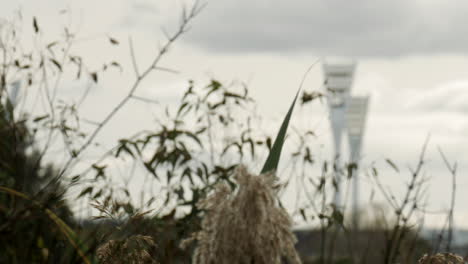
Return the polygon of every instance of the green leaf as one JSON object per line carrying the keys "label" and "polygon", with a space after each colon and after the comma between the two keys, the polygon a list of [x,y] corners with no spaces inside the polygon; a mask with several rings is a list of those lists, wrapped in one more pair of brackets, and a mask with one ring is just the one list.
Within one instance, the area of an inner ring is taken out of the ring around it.
{"label": "green leaf", "polygon": [[332,214],[332,216],[331,216],[334,221],[341,226],[343,226],[344,219],[344,215],[337,209],[335,209]]}
{"label": "green leaf", "polygon": [[87,194],[91,194],[93,190],[93,187],[89,186],[91,187],[88,187],[82,191],[81,192],[78,196],[78,198],[79,198]]}
{"label": "green leaf", "polygon": [[53,46],[57,45],[59,43],[56,41],[54,41],[50,43],[45,47],[50,50]]}
{"label": "green leaf", "polygon": [[93,81],[96,83],[98,82],[98,76],[97,72],[94,72],[90,73],[90,75]]}
{"label": "green leaf", "polygon": [[71,182],[74,183],[78,182],[79,181],[81,176],[79,175],[74,175],[76,176],[72,177]]}
{"label": "green leaf", "polygon": [[299,211],[304,221],[307,221],[307,218],[305,214],[305,211],[302,207]]}
{"label": "green leaf", "polygon": [[289,123],[299,92],[298,91],[291,105],[287,114],[284,119],[279,131],[275,139],[274,143],[261,172],[261,174],[267,173],[273,171],[277,169],[282,149],[284,143],[287,130]]}
{"label": "green leaf", "polygon": [[135,146],[137,145],[131,143],[134,143],[125,139],[122,139],[118,141],[120,145],[116,152],[115,157],[119,157],[119,156],[123,150],[125,152],[133,158],[135,158],[135,156],[134,154],[128,146],[127,144],[129,144]]}
{"label": "green leaf", "polygon": [[110,66],[112,66],[118,68],[121,73],[123,70],[122,66],[117,62],[116,61],[112,61],[110,64]]}
{"label": "green leaf", "polygon": [[40,121],[49,117],[49,114],[45,114],[47,115],[39,116],[33,119],[33,123],[34,121],[35,123]]}
{"label": "green leaf", "polygon": [[39,29],[36,17],[33,17],[33,25],[35,33],[38,33],[39,31]]}
{"label": "green leaf", "polygon": [[50,61],[58,68],[61,73],[62,71],[62,67],[60,63],[56,60],[51,58]]}
{"label": "green leaf", "polygon": [[188,102],[184,102],[179,108],[177,113],[177,117],[178,115],[179,117],[182,112],[184,108],[188,106]]}
{"label": "green leaf", "polygon": [[115,39],[111,37],[109,37],[109,39],[110,43],[114,45],[118,45],[119,43],[120,42]]}
{"label": "green leaf", "polygon": [[386,162],[398,173],[400,172],[398,167],[397,166],[392,160],[388,159],[386,159]]}

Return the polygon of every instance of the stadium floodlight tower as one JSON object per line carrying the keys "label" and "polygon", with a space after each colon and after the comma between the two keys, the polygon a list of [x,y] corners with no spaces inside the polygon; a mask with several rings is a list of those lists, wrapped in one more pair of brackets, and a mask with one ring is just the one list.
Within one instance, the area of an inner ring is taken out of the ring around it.
{"label": "stadium floodlight tower", "polygon": [[323,67],[325,78],[324,84],[327,91],[327,98],[330,114],[330,120],[333,133],[334,157],[334,164],[337,169],[334,177],[336,190],[333,200],[336,207],[341,207],[341,184],[340,159],[342,138],[347,126],[347,110],[350,99],[350,95],[356,64],[354,61],[335,61],[337,62],[326,61],[323,65]]}
{"label": "stadium floodlight tower", "polygon": [[20,81],[16,81],[12,83],[11,88],[9,92],[9,97],[10,101],[13,106],[16,106],[18,102],[18,97],[21,86],[21,85]]}
{"label": "stadium floodlight tower", "polygon": [[356,229],[358,227],[359,219],[358,209],[359,195],[359,162],[362,145],[362,141],[364,133],[364,128],[366,119],[369,100],[368,96],[359,96],[351,97],[347,113],[348,139],[349,143],[350,157],[351,164],[355,164],[355,170],[354,168],[352,178],[353,202],[353,224]]}
{"label": "stadium floodlight tower", "polygon": [[[18,103],[19,91],[21,87],[21,85],[20,81],[15,81],[10,85],[8,90],[7,91],[7,97],[8,95],[7,101],[14,109]],[[11,116],[7,114],[4,112],[6,115],[7,120],[11,121]]]}

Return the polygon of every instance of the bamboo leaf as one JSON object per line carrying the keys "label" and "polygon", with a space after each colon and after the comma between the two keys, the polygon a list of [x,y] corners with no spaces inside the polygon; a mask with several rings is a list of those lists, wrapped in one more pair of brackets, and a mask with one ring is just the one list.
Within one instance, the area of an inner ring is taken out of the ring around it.
{"label": "bamboo leaf", "polygon": [[277,169],[280,157],[284,142],[287,130],[289,123],[299,92],[298,91],[290,107],[288,112],[285,117],[278,133],[273,144],[272,148],[262,169],[261,174],[267,173],[273,171]]}
{"label": "bamboo leaf", "polygon": [[90,73],[90,75],[93,81],[96,83],[98,82],[98,76],[97,72],[94,72]]}
{"label": "bamboo leaf", "polygon": [[385,159],[386,162],[398,173],[400,172],[398,167],[393,161],[389,159]]}
{"label": "bamboo leaf", "polygon": [[62,67],[60,63],[56,60],[51,58],[50,61],[58,68],[61,73],[62,71]]}
{"label": "bamboo leaf", "polygon": [[34,32],[37,33],[39,32],[39,28],[36,17],[33,17],[33,22]]}
{"label": "bamboo leaf", "polygon": [[119,43],[119,41],[111,37],[109,37],[109,39],[110,43],[114,45],[118,45]]}

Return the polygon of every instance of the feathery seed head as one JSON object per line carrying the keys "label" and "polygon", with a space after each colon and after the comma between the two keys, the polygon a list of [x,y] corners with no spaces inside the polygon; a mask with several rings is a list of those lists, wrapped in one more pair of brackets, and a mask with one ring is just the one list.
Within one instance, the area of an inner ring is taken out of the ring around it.
{"label": "feathery seed head", "polygon": [[224,184],[219,184],[213,193],[198,204],[199,208],[205,211],[202,223],[201,230],[180,245],[185,246],[192,241],[197,242],[192,263],[199,264],[209,264],[213,263],[228,264],[232,263],[247,264],[255,263],[260,264],[281,264],[281,257],[285,257],[292,263],[302,263],[294,247],[296,239],[291,230],[292,223],[286,211],[277,205],[275,185],[276,177],[273,173],[256,176],[250,174],[245,167],[239,166],[235,172],[234,178],[238,185],[238,189],[234,191]]}

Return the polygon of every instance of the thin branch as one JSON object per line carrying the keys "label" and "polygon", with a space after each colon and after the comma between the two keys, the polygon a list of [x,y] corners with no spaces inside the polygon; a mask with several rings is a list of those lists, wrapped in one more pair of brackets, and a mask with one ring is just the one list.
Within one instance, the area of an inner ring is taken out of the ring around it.
{"label": "thin branch", "polygon": [[161,104],[156,100],[150,99],[135,95],[132,95],[131,98],[132,99],[140,101],[147,103],[157,104]]}
{"label": "thin branch", "polygon": [[[63,56],[62,56],[60,64],[63,65],[65,64],[67,58],[73,43],[73,36],[67,36],[67,45],[65,49],[64,48]],[[59,74],[57,77],[53,88],[52,99],[54,102],[55,100],[60,82],[63,76],[63,72],[61,70]]]}
{"label": "thin branch", "polygon": [[135,73],[136,77],[138,78],[140,75],[138,67],[136,60],[135,52],[134,51],[133,42],[131,37],[129,37],[129,44],[131,59],[132,63]]}
{"label": "thin branch", "polygon": [[85,100],[88,96],[91,88],[93,86],[89,83],[88,83],[84,92],[76,105],[76,106],[78,109]]}
{"label": "thin branch", "polygon": [[[395,213],[397,214],[397,219],[390,238],[385,248],[384,263],[388,264],[395,263],[396,258],[398,254],[398,249],[401,243],[400,243],[403,238],[407,221],[408,221],[414,211],[414,205],[406,217],[404,214],[404,212],[407,206],[410,202],[410,197],[414,190],[417,194],[419,189],[415,189],[418,177],[419,176],[424,164],[425,155],[430,137],[428,136],[425,141],[422,148],[417,165],[415,170],[411,170],[412,174],[412,178],[408,187],[404,198],[400,205],[397,209]],[[403,225],[399,225],[401,221],[403,221]]]}
{"label": "thin branch", "polygon": [[163,67],[155,67],[152,69],[157,70],[163,71],[175,74],[179,74],[180,72],[176,70],[171,69]]}
{"label": "thin branch", "polygon": [[80,120],[86,123],[97,126],[101,123],[98,122],[83,118],[80,119]]}
{"label": "thin branch", "polygon": [[446,252],[450,252],[451,250],[451,245],[453,237],[453,224],[454,226],[453,220],[453,216],[455,204],[456,196],[456,181],[457,163],[454,163],[452,166],[449,162],[446,156],[443,152],[439,146],[438,150],[447,168],[450,172],[452,176],[452,185],[451,200],[449,212],[447,218],[448,223]]}
{"label": "thin branch", "polygon": [[127,95],[119,102],[96,128],[85,142],[76,152],[75,157],[70,157],[62,169],[58,177],[60,178],[69,168],[73,161],[77,161],[79,156],[86,150],[103,128],[115,115],[132,97],[137,89],[140,85],[142,80],[150,74],[158,64],[162,58],[168,51],[171,46],[182,34],[186,32],[189,23],[202,9],[204,5],[199,6],[198,2],[197,0],[188,13],[187,14],[184,8],[181,24],[178,29],[167,41],[162,47],[159,52],[150,65],[143,73],[137,75],[136,80],[129,91]]}

